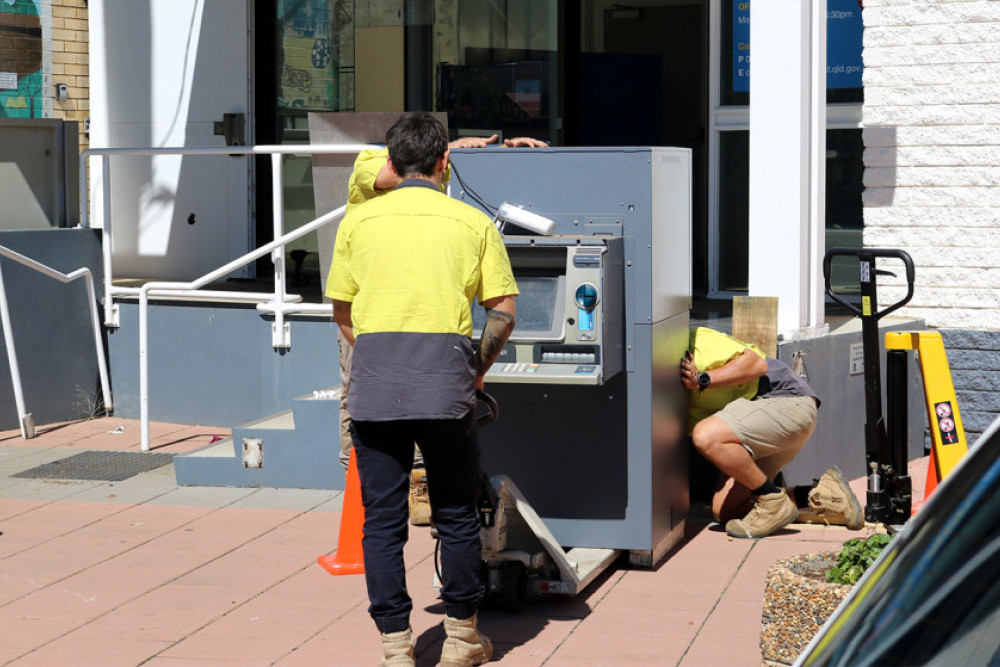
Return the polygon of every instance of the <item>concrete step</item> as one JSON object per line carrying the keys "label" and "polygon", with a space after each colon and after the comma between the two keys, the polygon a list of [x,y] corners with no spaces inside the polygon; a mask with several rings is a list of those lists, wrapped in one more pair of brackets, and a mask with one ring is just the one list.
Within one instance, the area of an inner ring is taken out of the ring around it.
{"label": "concrete step", "polygon": [[[344,489],[344,471],[339,461],[339,415],[340,387],[318,391],[293,399],[291,410],[268,416],[233,429],[231,438],[217,442],[185,455],[175,457],[174,464],[178,484],[192,486],[213,486]],[[252,455],[244,457],[244,446],[251,450]],[[260,467],[251,467],[255,458],[259,459]]]}

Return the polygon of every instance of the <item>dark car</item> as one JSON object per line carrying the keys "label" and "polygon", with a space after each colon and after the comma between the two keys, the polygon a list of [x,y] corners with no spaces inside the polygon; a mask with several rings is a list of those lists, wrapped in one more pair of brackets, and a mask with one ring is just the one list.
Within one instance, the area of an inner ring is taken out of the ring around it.
{"label": "dark car", "polygon": [[795,665],[809,666],[826,665],[1000,665],[1000,434],[1000,419],[994,422],[920,510],[896,536],[851,593],[799,657]]}

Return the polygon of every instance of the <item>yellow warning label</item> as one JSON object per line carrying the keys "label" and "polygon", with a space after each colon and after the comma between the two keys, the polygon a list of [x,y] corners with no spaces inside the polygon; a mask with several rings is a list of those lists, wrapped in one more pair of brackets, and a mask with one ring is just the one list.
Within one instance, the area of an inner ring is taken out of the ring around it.
{"label": "yellow warning label", "polygon": [[865,295],[862,299],[862,306],[863,316],[869,316],[872,314],[871,309],[871,298]]}

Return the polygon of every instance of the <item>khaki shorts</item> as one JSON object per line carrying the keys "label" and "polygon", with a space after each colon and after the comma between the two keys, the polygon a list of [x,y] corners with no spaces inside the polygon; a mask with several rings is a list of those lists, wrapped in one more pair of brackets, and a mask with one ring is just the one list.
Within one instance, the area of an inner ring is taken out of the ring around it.
{"label": "khaki shorts", "polygon": [[772,481],[782,468],[794,459],[814,430],[817,418],[817,406],[815,400],[808,396],[785,396],[770,398],[760,398],[752,400],[736,399],[714,415],[723,421],[736,435],[761,470]]}

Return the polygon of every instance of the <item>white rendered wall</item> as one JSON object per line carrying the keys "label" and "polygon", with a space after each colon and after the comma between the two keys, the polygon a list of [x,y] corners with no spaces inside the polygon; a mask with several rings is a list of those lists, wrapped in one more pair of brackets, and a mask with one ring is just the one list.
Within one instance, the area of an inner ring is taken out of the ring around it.
{"label": "white rendered wall", "polygon": [[[223,137],[213,135],[214,123],[223,119],[223,114],[246,112],[249,95],[247,75],[247,0],[92,0],[89,4],[90,18],[91,148],[119,148],[224,146]],[[110,173],[115,278],[194,279],[247,252],[250,226],[247,158],[223,156],[112,157]],[[91,224],[102,227],[103,206],[101,196],[104,180],[99,159],[91,159]]]}
{"label": "white rendered wall", "polygon": [[[1000,329],[1000,2],[993,0],[864,0],[864,34],[864,245],[906,249],[916,266],[915,298],[900,313],[920,318],[933,327],[990,330]],[[889,303],[903,295],[901,289],[880,290],[880,302]],[[880,278],[880,286],[894,281]]]}

